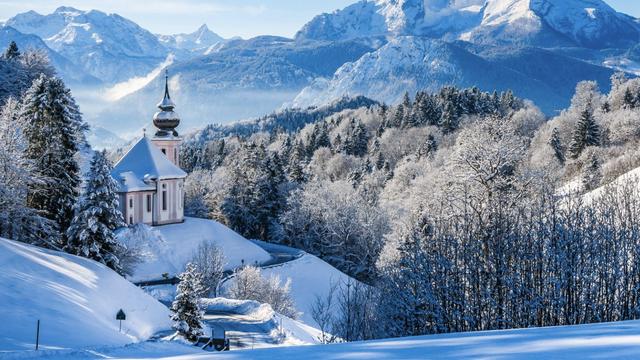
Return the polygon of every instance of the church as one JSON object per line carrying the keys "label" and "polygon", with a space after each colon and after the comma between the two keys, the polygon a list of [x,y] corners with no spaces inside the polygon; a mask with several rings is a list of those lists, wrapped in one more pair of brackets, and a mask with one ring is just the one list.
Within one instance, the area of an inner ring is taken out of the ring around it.
{"label": "church", "polygon": [[141,223],[152,225],[161,225],[179,223],[184,222],[184,182],[187,175],[180,167],[179,154],[182,139],[178,134],[176,129],[180,123],[180,118],[174,111],[175,105],[169,94],[168,81],[168,75],[165,73],[165,88],[163,100],[158,105],[159,111],[153,116],[153,123],[157,130],[153,136],[149,137],[145,134],[122,158],[113,168],[111,175],[119,184],[118,192],[120,203],[120,209],[126,222],[130,225]]}

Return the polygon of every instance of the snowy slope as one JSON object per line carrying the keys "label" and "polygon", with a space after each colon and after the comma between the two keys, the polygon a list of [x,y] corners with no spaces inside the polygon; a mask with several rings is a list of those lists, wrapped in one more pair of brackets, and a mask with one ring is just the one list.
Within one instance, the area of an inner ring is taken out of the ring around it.
{"label": "snowy slope", "polygon": [[283,279],[291,278],[291,294],[297,309],[301,313],[300,320],[304,323],[317,328],[317,324],[311,315],[311,308],[316,296],[326,297],[332,285],[344,286],[350,281],[354,282],[356,281],[327,263],[313,255],[306,254],[298,259],[283,265],[263,270],[262,273],[267,276],[274,275],[278,276]]}
{"label": "snowy slope", "polygon": [[97,358],[122,359],[177,359],[186,360],[225,359],[260,360],[284,359],[326,360],[353,359],[407,360],[486,359],[516,360],[529,359],[533,360],[574,359],[637,359],[640,352],[640,321],[622,322],[575,326],[451,334],[402,338],[328,345],[271,348],[265,349],[232,351],[223,353],[197,353],[192,348],[177,344],[157,343],[143,343],[124,348],[97,349],[91,353],[53,353],[39,358],[54,359],[58,358],[75,359]]}
{"label": "snowy slope", "polygon": [[234,269],[244,264],[262,263],[270,259],[270,255],[258,246],[218,222],[210,220],[191,218],[185,218],[185,223],[168,225],[150,228],[149,239],[132,236],[131,232],[127,231],[120,232],[118,237],[121,242],[137,248],[143,253],[143,262],[136,267],[135,273],[130,280],[137,281],[160,279],[164,273],[174,276],[183,271],[185,266],[192,258],[194,252],[202,242],[212,242],[221,248],[225,256],[226,262],[226,269]]}
{"label": "snowy slope", "polygon": [[[53,251],[45,250],[9,240],[0,239],[0,263],[2,267],[0,274],[0,310],[2,320],[0,324],[0,358],[2,351],[34,349],[36,320],[41,320],[41,348],[74,348],[99,345],[122,345],[145,340],[158,331],[170,328],[169,315],[167,308],[105,266],[89,260]],[[128,319],[123,323],[123,332],[119,333],[115,316],[119,309],[124,309]]]}

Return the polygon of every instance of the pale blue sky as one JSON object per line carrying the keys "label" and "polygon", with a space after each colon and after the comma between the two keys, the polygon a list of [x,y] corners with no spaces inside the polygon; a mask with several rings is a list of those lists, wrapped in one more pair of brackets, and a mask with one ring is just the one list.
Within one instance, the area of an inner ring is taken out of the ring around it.
{"label": "pale blue sky", "polygon": [[[107,12],[114,12],[131,19],[153,32],[167,34],[181,32],[191,32],[205,22],[211,29],[224,37],[241,36],[246,38],[261,34],[280,35],[290,37],[305,23],[318,13],[334,11],[358,0],[142,0],[69,0],[64,2],[48,0],[0,0],[0,19],[6,19],[17,13],[33,9],[41,13],[49,13],[59,6],[66,5],[82,9],[97,9]],[[607,0],[609,4],[620,11],[640,17],[640,0]]]}

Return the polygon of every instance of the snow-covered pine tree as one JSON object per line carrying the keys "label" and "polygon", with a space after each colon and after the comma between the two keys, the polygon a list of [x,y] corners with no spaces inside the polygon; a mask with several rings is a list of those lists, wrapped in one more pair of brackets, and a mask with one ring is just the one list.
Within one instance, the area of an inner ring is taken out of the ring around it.
{"label": "snow-covered pine tree", "polygon": [[26,159],[24,152],[26,144],[22,131],[22,125],[19,121],[19,103],[10,96],[0,110],[0,166],[0,237],[3,237],[41,246],[55,246],[56,238],[52,236],[55,232],[52,228],[52,222],[40,216],[37,212],[26,205],[26,201],[29,185],[38,180],[33,177],[33,169],[32,162]]}
{"label": "snow-covered pine tree", "polygon": [[87,128],[81,117],[78,107],[70,91],[60,79],[40,75],[24,95],[21,107],[22,111],[20,118],[27,144],[25,152],[26,157],[34,164],[34,175],[39,181],[31,184],[27,199],[28,205],[56,223],[58,230],[63,236],[68,228],[73,217],[73,207],[77,199],[80,181],[78,165],[75,156],[84,140],[84,132]]}
{"label": "snow-covered pine tree", "polygon": [[391,336],[413,336],[436,332],[441,323],[439,307],[433,296],[432,283],[429,274],[432,268],[424,248],[425,242],[430,240],[432,228],[426,216],[420,215],[414,225],[401,237],[398,249],[397,261],[386,269],[386,273],[382,282],[382,291],[381,312],[387,321],[385,325],[387,334]]}
{"label": "snow-covered pine tree", "polygon": [[114,232],[117,228],[124,226],[123,216],[120,211],[117,191],[118,183],[110,176],[111,168],[105,152],[98,152],[94,154],[89,171],[86,175],[87,179],[83,193],[75,208],[76,213],[67,232],[67,242],[64,250],[69,253],[89,258],[102,263],[119,273],[123,273],[118,256],[120,246],[117,241]]}
{"label": "snow-covered pine tree", "polygon": [[423,144],[420,147],[417,152],[418,158],[428,157],[433,155],[437,150],[437,143],[433,134],[428,134],[427,138]]}
{"label": "snow-covered pine tree", "polygon": [[635,99],[631,90],[629,87],[627,87],[624,94],[623,103],[623,108],[626,109],[634,109],[636,105]]}
{"label": "snow-covered pine tree", "polygon": [[583,170],[582,179],[583,184],[586,191],[590,191],[596,188],[600,183],[602,176],[600,166],[600,162],[598,158],[595,153],[591,153],[588,159],[588,163],[586,163]]}
{"label": "snow-covered pine tree", "polygon": [[21,54],[20,53],[17,45],[15,41],[11,41],[9,45],[5,51],[3,55],[3,58],[9,60],[15,60],[19,58]]}
{"label": "snow-covered pine tree", "polygon": [[562,145],[560,137],[557,128],[552,129],[552,133],[548,143],[554,151],[554,154],[558,160],[562,165],[565,161],[564,148]]}
{"label": "snow-covered pine tree", "polygon": [[572,142],[569,149],[573,158],[577,158],[587,146],[596,146],[600,145],[600,130],[595,118],[590,104],[587,104],[583,110],[577,123],[573,133]]}
{"label": "snow-covered pine tree", "polygon": [[202,325],[203,313],[199,300],[199,294],[202,294],[204,290],[202,275],[194,264],[188,263],[184,271],[177,277],[181,280],[178,285],[175,299],[170,309],[173,313],[170,319],[174,322],[173,328],[187,340],[193,342],[197,341],[198,337],[203,334],[203,323]]}

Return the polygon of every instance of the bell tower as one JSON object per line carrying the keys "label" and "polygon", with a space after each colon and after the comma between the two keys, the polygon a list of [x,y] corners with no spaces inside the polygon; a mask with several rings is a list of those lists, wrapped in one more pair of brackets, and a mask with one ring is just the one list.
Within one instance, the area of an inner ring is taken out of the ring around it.
{"label": "bell tower", "polygon": [[151,140],[153,144],[161,150],[173,164],[180,167],[179,158],[180,147],[182,139],[176,130],[180,123],[180,119],[178,115],[174,110],[175,104],[170,97],[168,86],[168,70],[165,70],[165,88],[163,100],[156,105],[160,110],[153,115],[153,123],[157,130],[155,134]]}

